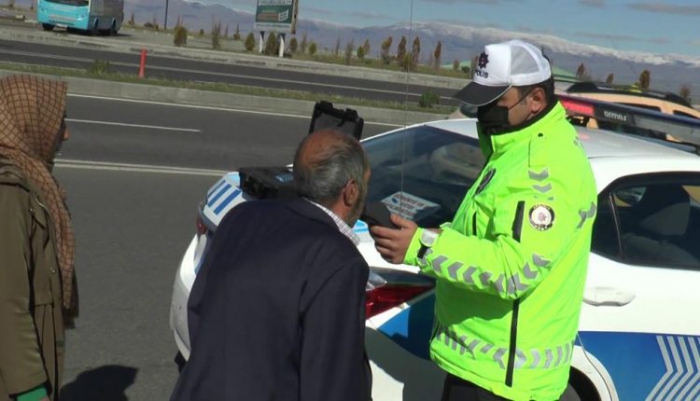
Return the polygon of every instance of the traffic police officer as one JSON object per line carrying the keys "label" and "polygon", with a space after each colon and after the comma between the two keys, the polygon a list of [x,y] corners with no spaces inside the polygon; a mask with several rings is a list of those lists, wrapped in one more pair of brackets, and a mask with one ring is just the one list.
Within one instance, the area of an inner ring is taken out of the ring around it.
{"label": "traffic police officer", "polygon": [[419,228],[412,222],[393,215],[392,220],[400,229],[375,226],[371,230],[377,249],[387,261],[419,266],[423,273],[436,277],[436,302],[434,327],[430,348],[431,358],[447,373],[442,400],[475,400],[494,399],[547,401],[560,399],[566,390],[579,320],[596,208],[597,191],[591,167],[575,130],[567,120],[565,110],[556,99],[550,64],[537,47],[523,41],[510,41],[486,46],[475,67],[474,80],[454,96],[466,103],[478,106],[478,125],[480,145],[488,160],[478,179],[470,189],[452,221],[436,229]]}

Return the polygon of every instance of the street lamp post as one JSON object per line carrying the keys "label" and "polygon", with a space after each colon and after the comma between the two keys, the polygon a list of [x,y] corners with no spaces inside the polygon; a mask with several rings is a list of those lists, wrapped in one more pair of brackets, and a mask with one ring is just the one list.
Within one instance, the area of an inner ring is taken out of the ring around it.
{"label": "street lamp post", "polygon": [[164,26],[164,30],[167,30],[168,14],[168,12],[169,0],[166,0],[165,13]]}

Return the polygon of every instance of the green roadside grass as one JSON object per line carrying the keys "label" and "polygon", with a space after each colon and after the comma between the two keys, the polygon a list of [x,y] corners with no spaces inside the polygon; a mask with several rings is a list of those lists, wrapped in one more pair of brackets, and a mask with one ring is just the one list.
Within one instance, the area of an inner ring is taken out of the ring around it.
{"label": "green roadside grass", "polygon": [[416,103],[402,103],[341,96],[329,94],[298,91],[271,89],[221,83],[214,83],[190,81],[182,81],[148,77],[141,79],[134,75],[110,72],[108,64],[101,62],[96,62],[94,66],[87,70],[21,64],[4,62],[0,62],[0,70],[13,71],[18,73],[41,74],[59,77],[69,77],[104,80],[105,81],[197,90],[295,100],[314,101],[325,100],[337,104],[360,107],[365,107],[439,114],[446,115],[454,111],[454,107],[440,105],[436,105],[430,108],[426,107],[421,107]]}

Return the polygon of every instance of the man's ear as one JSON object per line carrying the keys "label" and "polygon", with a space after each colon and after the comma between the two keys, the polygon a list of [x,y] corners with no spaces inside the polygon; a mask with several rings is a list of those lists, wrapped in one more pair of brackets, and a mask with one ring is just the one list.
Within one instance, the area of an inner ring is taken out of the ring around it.
{"label": "man's ear", "polygon": [[534,114],[537,114],[546,108],[547,102],[545,90],[541,87],[536,87],[532,92],[531,112]]}
{"label": "man's ear", "polygon": [[354,206],[357,201],[359,194],[359,189],[357,183],[354,179],[350,179],[343,189],[343,201],[345,206],[350,207]]}

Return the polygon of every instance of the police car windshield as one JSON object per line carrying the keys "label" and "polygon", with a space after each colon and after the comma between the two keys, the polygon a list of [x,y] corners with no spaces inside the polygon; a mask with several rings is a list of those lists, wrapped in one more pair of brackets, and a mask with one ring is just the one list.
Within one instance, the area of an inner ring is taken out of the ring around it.
{"label": "police car windshield", "polygon": [[372,171],[367,202],[384,201],[392,212],[413,220],[421,226],[435,226],[452,219],[469,187],[475,182],[486,161],[476,139],[428,126],[418,126],[399,131],[363,143],[369,155]]}

